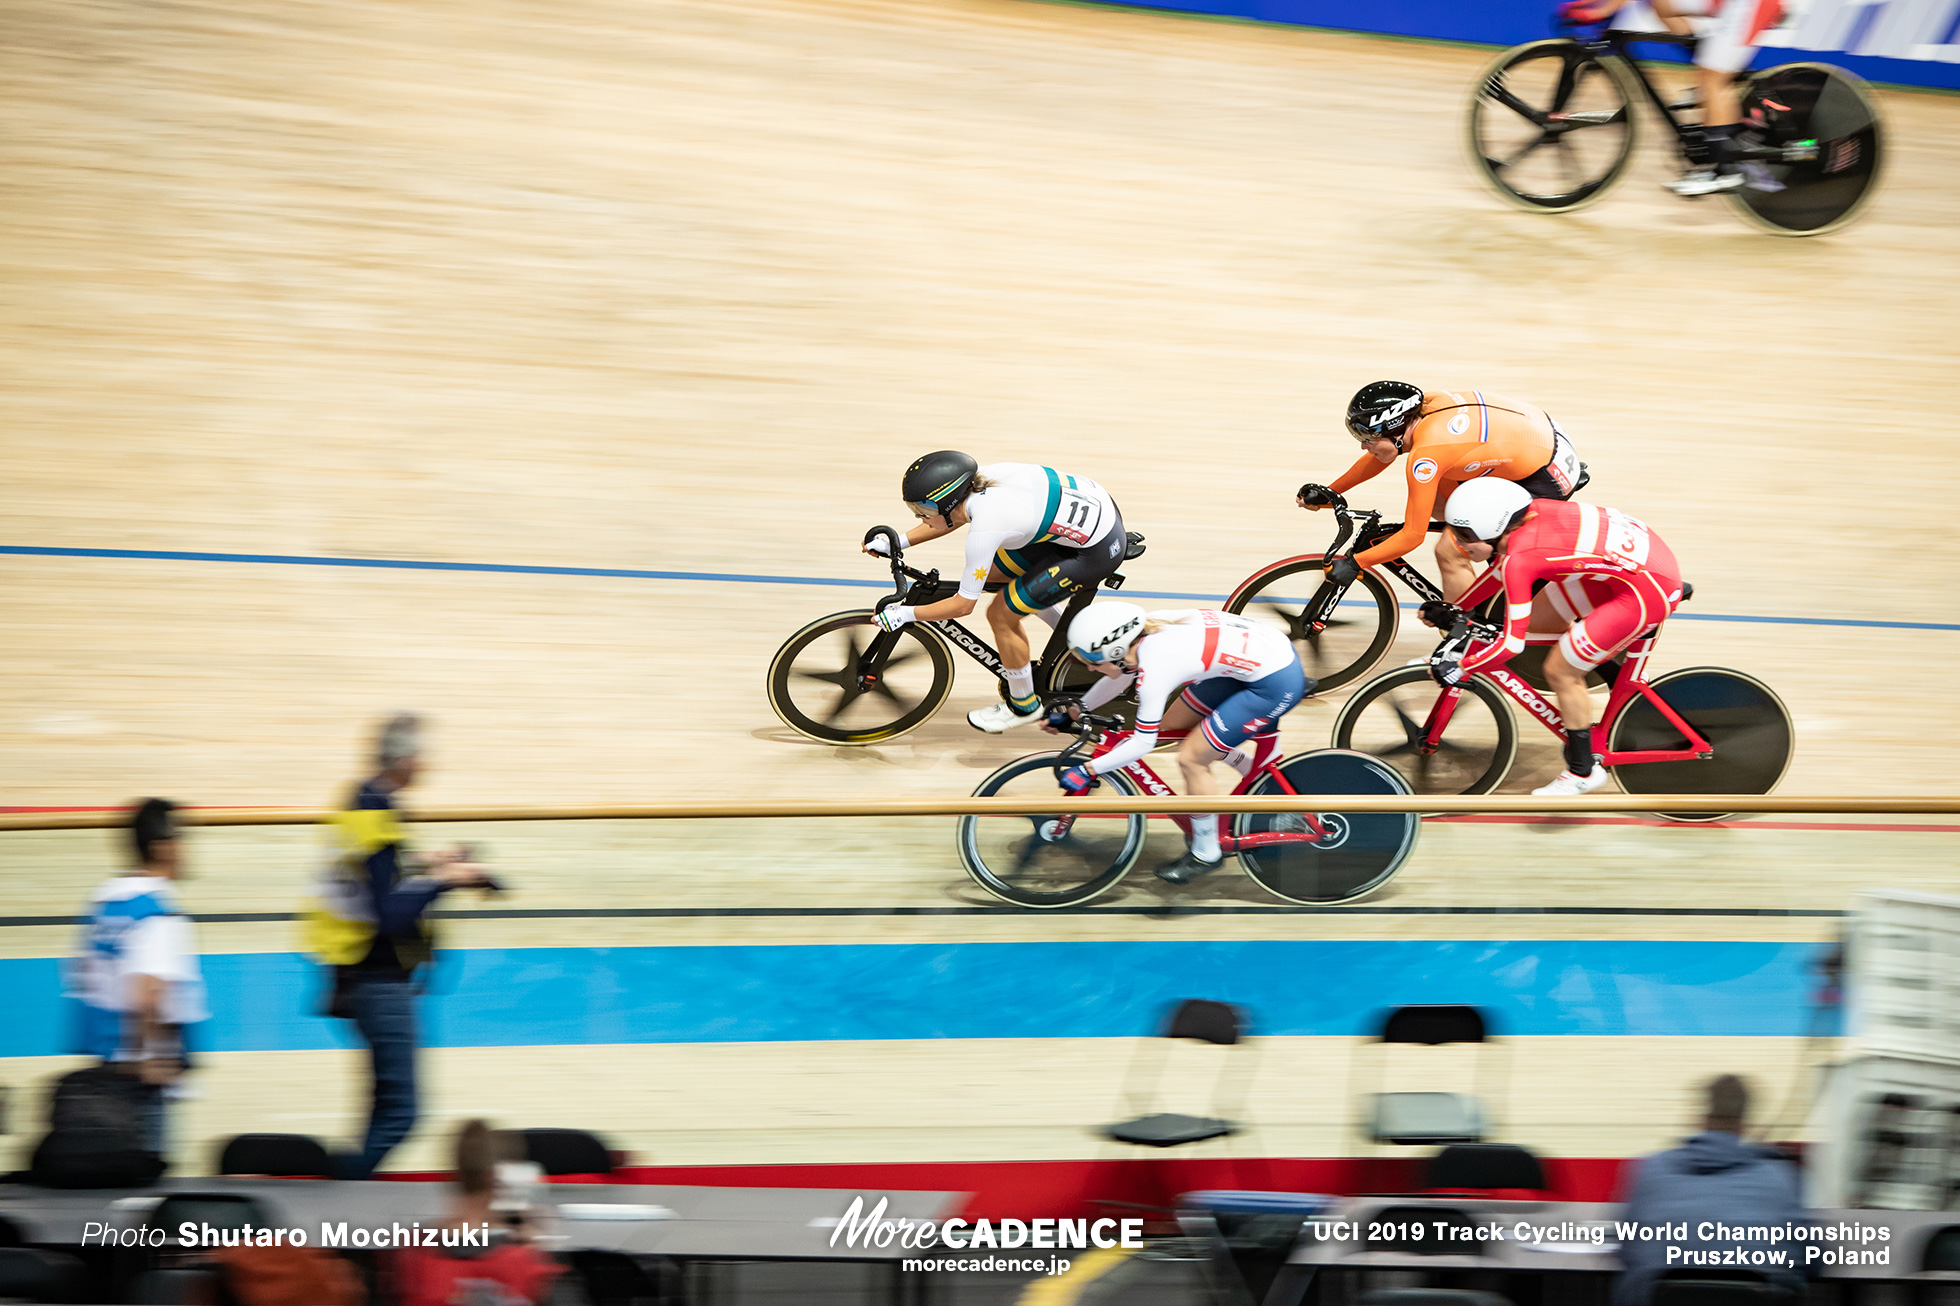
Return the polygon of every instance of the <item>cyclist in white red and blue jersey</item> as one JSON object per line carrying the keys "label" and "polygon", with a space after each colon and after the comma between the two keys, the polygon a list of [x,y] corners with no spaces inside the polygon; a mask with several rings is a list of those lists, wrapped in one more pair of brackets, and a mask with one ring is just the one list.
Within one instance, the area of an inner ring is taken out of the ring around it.
{"label": "cyclist in white red and blue jersey", "polygon": [[[1134,683],[1138,702],[1134,733],[1113,750],[1062,773],[1062,786],[1070,793],[1086,792],[1095,776],[1122,769],[1156,748],[1160,730],[1189,731],[1177,753],[1187,795],[1216,796],[1230,791],[1216,764],[1226,760],[1243,776],[1266,764],[1278,746],[1278,720],[1314,690],[1291,641],[1280,628],[1212,609],[1165,610],[1149,614],[1135,604],[1104,600],[1087,606],[1070,623],[1068,637],[1072,653],[1108,677],[1083,695],[1081,710],[1093,711]],[[1179,885],[1215,868],[1222,862],[1219,834],[1221,816],[1192,816],[1190,848],[1184,857],[1157,870],[1158,877]]]}
{"label": "cyclist in white red and blue jersey", "polygon": [[[907,549],[964,528],[968,530],[958,594],[926,605],[888,605],[876,615],[878,625],[892,631],[912,622],[957,619],[971,613],[985,592],[997,595],[986,612],[1007,682],[1008,700],[968,713],[970,725],[992,734],[1042,719],[1041,703],[1033,688],[1031,645],[1021,627],[1024,617],[1038,613],[1052,625],[1059,617],[1049,610],[1113,574],[1124,559],[1128,539],[1114,501],[1096,481],[1037,465],[1013,463],[980,464],[958,451],[941,451],[921,457],[906,472],[901,493],[921,524],[904,535]],[[864,551],[883,557],[886,548],[882,535],[864,546]]]}

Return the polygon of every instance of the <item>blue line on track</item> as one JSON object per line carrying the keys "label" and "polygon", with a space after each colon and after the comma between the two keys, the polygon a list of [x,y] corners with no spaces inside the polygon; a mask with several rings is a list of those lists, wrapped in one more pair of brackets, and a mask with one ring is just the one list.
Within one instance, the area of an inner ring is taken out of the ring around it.
{"label": "blue line on track", "polygon": [[[660,570],[336,557],[191,551],[45,547],[0,545],[0,555],[158,560],[486,573],[577,576],[585,577],[847,587],[887,590],[890,582],[881,580]],[[1960,631],[1960,624],[1877,620],[1677,612],[1672,619],[1679,620],[1806,626],[1945,631]],[[1123,596],[1207,602],[1222,600],[1221,594],[1125,590]],[[1405,610],[1418,605],[1403,602]]]}

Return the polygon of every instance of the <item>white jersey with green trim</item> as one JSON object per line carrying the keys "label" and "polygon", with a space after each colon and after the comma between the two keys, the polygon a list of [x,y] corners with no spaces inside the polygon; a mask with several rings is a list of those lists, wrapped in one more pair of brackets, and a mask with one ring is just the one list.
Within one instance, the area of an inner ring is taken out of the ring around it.
{"label": "white jersey with green trim", "polygon": [[1001,463],[980,466],[978,475],[993,484],[964,500],[968,523],[960,595],[977,601],[981,597],[996,552],[1049,541],[1069,548],[1082,548],[1100,541],[1120,520],[1109,494],[1096,481],[1031,464]]}

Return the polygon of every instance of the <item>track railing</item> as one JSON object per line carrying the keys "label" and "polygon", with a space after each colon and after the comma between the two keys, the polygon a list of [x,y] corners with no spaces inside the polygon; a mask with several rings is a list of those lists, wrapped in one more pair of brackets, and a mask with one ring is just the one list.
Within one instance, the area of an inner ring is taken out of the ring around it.
{"label": "track railing", "polygon": [[[1301,810],[1348,813],[1418,813],[1426,815],[1518,814],[1573,815],[1681,813],[1796,814],[1960,814],[1960,796],[1822,796],[1596,795],[1539,799],[1530,795],[1414,796],[1339,796],[1070,798],[1058,795],[1055,799],[947,797],[939,799],[688,802],[551,807],[466,807],[411,809],[404,814],[417,823],[660,820],[719,818],[903,817],[981,815],[1203,814]],[[261,808],[182,810],[181,822],[199,826],[292,826],[319,823],[334,814],[322,809]],[[128,823],[126,810],[0,814],[0,832],[121,828]]]}

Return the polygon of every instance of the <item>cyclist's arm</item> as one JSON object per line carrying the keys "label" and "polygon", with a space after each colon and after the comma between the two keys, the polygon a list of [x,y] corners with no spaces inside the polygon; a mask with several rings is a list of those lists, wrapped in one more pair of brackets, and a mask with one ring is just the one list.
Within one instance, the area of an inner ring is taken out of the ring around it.
{"label": "cyclist's arm", "polygon": [[1113,699],[1133,684],[1136,678],[1135,672],[1120,676],[1100,678],[1083,696],[1080,705],[1083,711],[1092,712]]}
{"label": "cyclist's arm", "polygon": [[1151,674],[1147,667],[1140,665],[1137,677],[1138,705],[1134,733],[1118,747],[1087,764],[1093,774],[1103,774],[1118,770],[1145,756],[1156,747],[1159,726],[1170,699],[1185,682],[1175,674]]}
{"label": "cyclist's arm", "polygon": [[[1374,546],[1355,555],[1356,562],[1365,569],[1399,558],[1415,549],[1425,539],[1434,508],[1440,475],[1435,458],[1423,457],[1409,459],[1408,490],[1405,521],[1399,530]],[[1415,469],[1424,463],[1433,468],[1431,477],[1427,482],[1416,479]]]}
{"label": "cyclist's arm", "polygon": [[1377,475],[1389,465],[1382,462],[1369,453],[1364,452],[1351,467],[1332,483],[1330,487],[1334,492],[1344,494],[1351,488]]}
{"label": "cyclist's arm", "polygon": [[995,553],[1005,543],[1006,533],[970,526],[965,543],[964,568],[961,574],[958,593],[932,603],[918,606],[914,611],[913,618],[918,621],[929,622],[962,617],[972,613],[983,596]]}
{"label": "cyclist's arm", "polygon": [[1507,606],[1502,637],[1497,641],[1473,648],[1463,659],[1462,667],[1466,673],[1501,664],[1525,648],[1533,603],[1532,584],[1535,570],[1528,565],[1508,557],[1471,588],[1458,603],[1469,608],[1480,588],[1486,589],[1486,596],[1497,588],[1492,578],[1500,581]]}
{"label": "cyclist's arm", "polygon": [[937,519],[940,524],[935,526],[923,520],[909,531],[904,533],[903,538],[907,548],[946,536],[958,528],[946,521],[945,517],[941,516]]}

